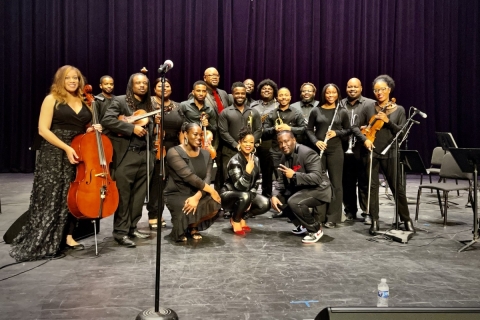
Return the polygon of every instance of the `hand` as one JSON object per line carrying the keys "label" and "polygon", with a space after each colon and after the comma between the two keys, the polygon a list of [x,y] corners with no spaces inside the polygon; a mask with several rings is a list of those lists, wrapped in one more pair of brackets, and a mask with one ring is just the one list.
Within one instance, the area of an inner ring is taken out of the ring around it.
{"label": "hand", "polygon": [[375,117],[376,119],[380,119],[381,120],[385,123],[388,123],[389,121],[389,120],[386,114],[382,112],[379,112]]}
{"label": "hand", "polygon": [[281,124],[275,127],[276,131],[291,131],[291,127],[288,125],[284,123],[282,124]]}
{"label": "hand", "polygon": [[190,212],[191,213],[194,215],[197,209],[197,208],[199,201],[196,197],[193,196],[186,199],[185,202],[184,206],[182,209],[182,210],[187,216]]}
{"label": "hand", "polygon": [[327,144],[325,142],[321,141],[317,141],[316,146],[321,150],[325,150],[327,148]]}
{"label": "hand", "polygon": [[336,136],[336,132],[332,130],[329,130],[326,135],[327,138],[330,139]]}
{"label": "hand", "polygon": [[283,205],[279,199],[277,197],[273,196],[271,199],[271,204],[274,209],[278,212],[281,212],[280,207],[279,209],[278,205]]}
{"label": "hand", "polygon": [[92,127],[99,132],[102,132],[103,129],[101,124],[93,124]]}
{"label": "hand", "polygon": [[253,171],[255,163],[254,162],[254,154],[252,153],[250,153],[248,157],[248,161],[246,167],[246,171],[249,175]]}
{"label": "hand", "polygon": [[205,116],[203,120],[201,120],[201,125],[204,127],[208,127],[209,123],[207,118]]}
{"label": "hand", "polygon": [[135,125],[133,133],[139,137],[144,137],[142,136],[146,135],[147,131],[142,127],[138,125]]}
{"label": "hand", "polygon": [[78,164],[78,162],[79,161],[75,160],[79,158],[75,151],[72,147],[68,146],[66,150],[65,151],[67,155],[68,159],[71,164]]}
{"label": "hand", "polygon": [[155,124],[160,124],[161,116],[160,114],[156,114],[154,118]]}
{"label": "hand", "polygon": [[210,194],[213,200],[220,204],[221,204],[221,198],[216,190],[215,190]]}
{"label": "hand", "polygon": [[374,147],[373,143],[369,140],[368,139],[364,142],[364,146],[370,151],[372,151]]}
{"label": "hand", "polygon": [[289,168],[288,168],[282,164],[281,163],[278,169],[280,171],[288,178],[292,178],[295,172],[293,169]]}

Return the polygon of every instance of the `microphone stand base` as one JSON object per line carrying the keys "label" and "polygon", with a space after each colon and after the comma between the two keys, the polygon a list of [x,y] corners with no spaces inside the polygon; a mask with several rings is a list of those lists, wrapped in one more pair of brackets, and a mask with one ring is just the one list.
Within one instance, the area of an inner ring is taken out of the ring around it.
{"label": "microphone stand base", "polygon": [[144,310],[137,315],[136,320],[148,320],[152,319],[173,320],[179,320],[178,316],[175,311],[172,310],[172,309],[160,307],[158,312],[155,312],[155,308],[151,308]]}

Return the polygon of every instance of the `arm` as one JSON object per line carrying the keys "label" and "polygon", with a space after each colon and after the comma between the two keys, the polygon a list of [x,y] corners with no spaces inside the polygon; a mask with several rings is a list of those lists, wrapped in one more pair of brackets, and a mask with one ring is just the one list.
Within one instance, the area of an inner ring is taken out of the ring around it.
{"label": "arm", "polygon": [[339,116],[341,123],[341,129],[335,130],[336,136],[340,137],[340,138],[348,136],[352,131],[351,130],[351,126],[349,118],[347,112],[343,108],[338,111],[339,112]]}
{"label": "arm", "polygon": [[207,130],[210,130],[215,135],[217,131],[217,115],[214,109],[212,107],[208,113],[207,112],[209,119],[208,118],[209,125],[207,126]]}
{"label": "arm", "polygon": [[274,115],[275,115],[274,111],[270,113],[269,113],[263,125],[263,131],[262,138],[265,140],[271,140],[275,132],[275,124]]}
{"label": "arm", "polygon": [[102,126],[114,133],[123,135],[124,136],[130,136],[134,133],[135,127],[140,127],[133,124],[118,120],[118,117],[123,114],[121,105],[119,101],[113,100],[105,112],[105,114],[101,122]]}
{"label": "arm", "polygon": [[251,112],[251,114],[253,118],[253,122],[252,129],[255,141],[256,142],[257,142],[261,139],[263,131],[263,129],[261,121],[261,117],[258,111],[254,109],[252,109]]}
{"label": "arm", "polygon": [[[167,153],[167,162],[169,166],[176,174],[181,179],[186,183],[190,185],[199,190],[204,190],[206,182],[200,178],[191,171],[190,168],[183,158],[180,155],[175,148],[170,148]],[[208,169],[207,174],[208,176]]]}
{"label": "arm", "polygon": [[228,130],[228,121],[226,117],[226,110],[228,109],[224,109],[220,114],[219,116],[218,123],[218,130],[221,138],[234,148],[236,148],[238,144],[238,143],[230,134]]}
{"label": "arm", "polygon": [[296,136],[302,135],[304,132],[306,127],[306,123],[304,118],[300,111],[294,108],[292,111],[295,112],[295,126],[293,126],[292,125],[291,130],[294,134]]}
{"label": "arm", "polygon": [[322,181],[321,165],[319,156],[312,150],[308,150],[302,155],[304,159],[303,164],[306,172],[296,172],[296,186],[317,186],[321,185]]}
{"label": "arm", "polygon": [[231,179],[235,189],[239,191],[249,191],[253,177],[252,174],[247,173],[238,160],[234,159],[230,160],[227,166],[228,173]]}
{"label": "arm", "polygon": [[309,116],[309,118],[306,130],[308,138],[309,138],[312,143],[312,144],[316,145],[316,144],[318,140],[315,134],[315,124],[317,115],[317,109],[319,108],[313,108]]}

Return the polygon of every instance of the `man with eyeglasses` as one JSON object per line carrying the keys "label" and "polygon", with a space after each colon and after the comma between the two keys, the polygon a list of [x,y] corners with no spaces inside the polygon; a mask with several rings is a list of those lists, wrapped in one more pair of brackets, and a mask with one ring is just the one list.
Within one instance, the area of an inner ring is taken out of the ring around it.
{"label": "man with eyeglasses", "polygon": [[[296,109],[300,111],[304,118],[306,123],[308,123],[309,116],[313,108],[318,106],[319,101],[315,100],[316,88],[313,83],[308,82],[301,85],[300,90],[300,96],[301,100],[292,104],[291,107]],[[307,146],[316,151],[316,147],[312,144],[305,131],[301,136],[297,136],[297,142]]]}
{"label": "man with eyeglasses", "polygon": [[[365,173],[364,167],[361,156],[361,151],[364,145],[359,142],[354,143],[353,133],[348,140],[343,142],[344,151],[348,151],[351,143],[351,153],[349,152],[344,155],[343,177],[343,201],[345,214],[348,221],[356,219],[358,210],[357,201],[357,182],[358,184],[358,202],[362,211],[362,215],[365,219],[365,224],[371,224],[371,219],[366,213],[367,195],[363,192],[368,183]],[[374,108],[375,102],[374,100],[362,96],[362,85],[360,80],[356,78],[351,78],[347,83],[346,89],[347,97],[341,101],[341,105],[346,107],[352,126],[364,108]]]}

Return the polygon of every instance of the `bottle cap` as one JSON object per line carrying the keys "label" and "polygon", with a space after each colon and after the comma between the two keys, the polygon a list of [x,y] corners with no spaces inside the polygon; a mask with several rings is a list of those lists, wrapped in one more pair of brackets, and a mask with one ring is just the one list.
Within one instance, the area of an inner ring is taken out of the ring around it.
{"label": "bottle cap", "polygon": [[383,279],[382,277],[381,282],[386,283],[387,280],[384,278]]}

